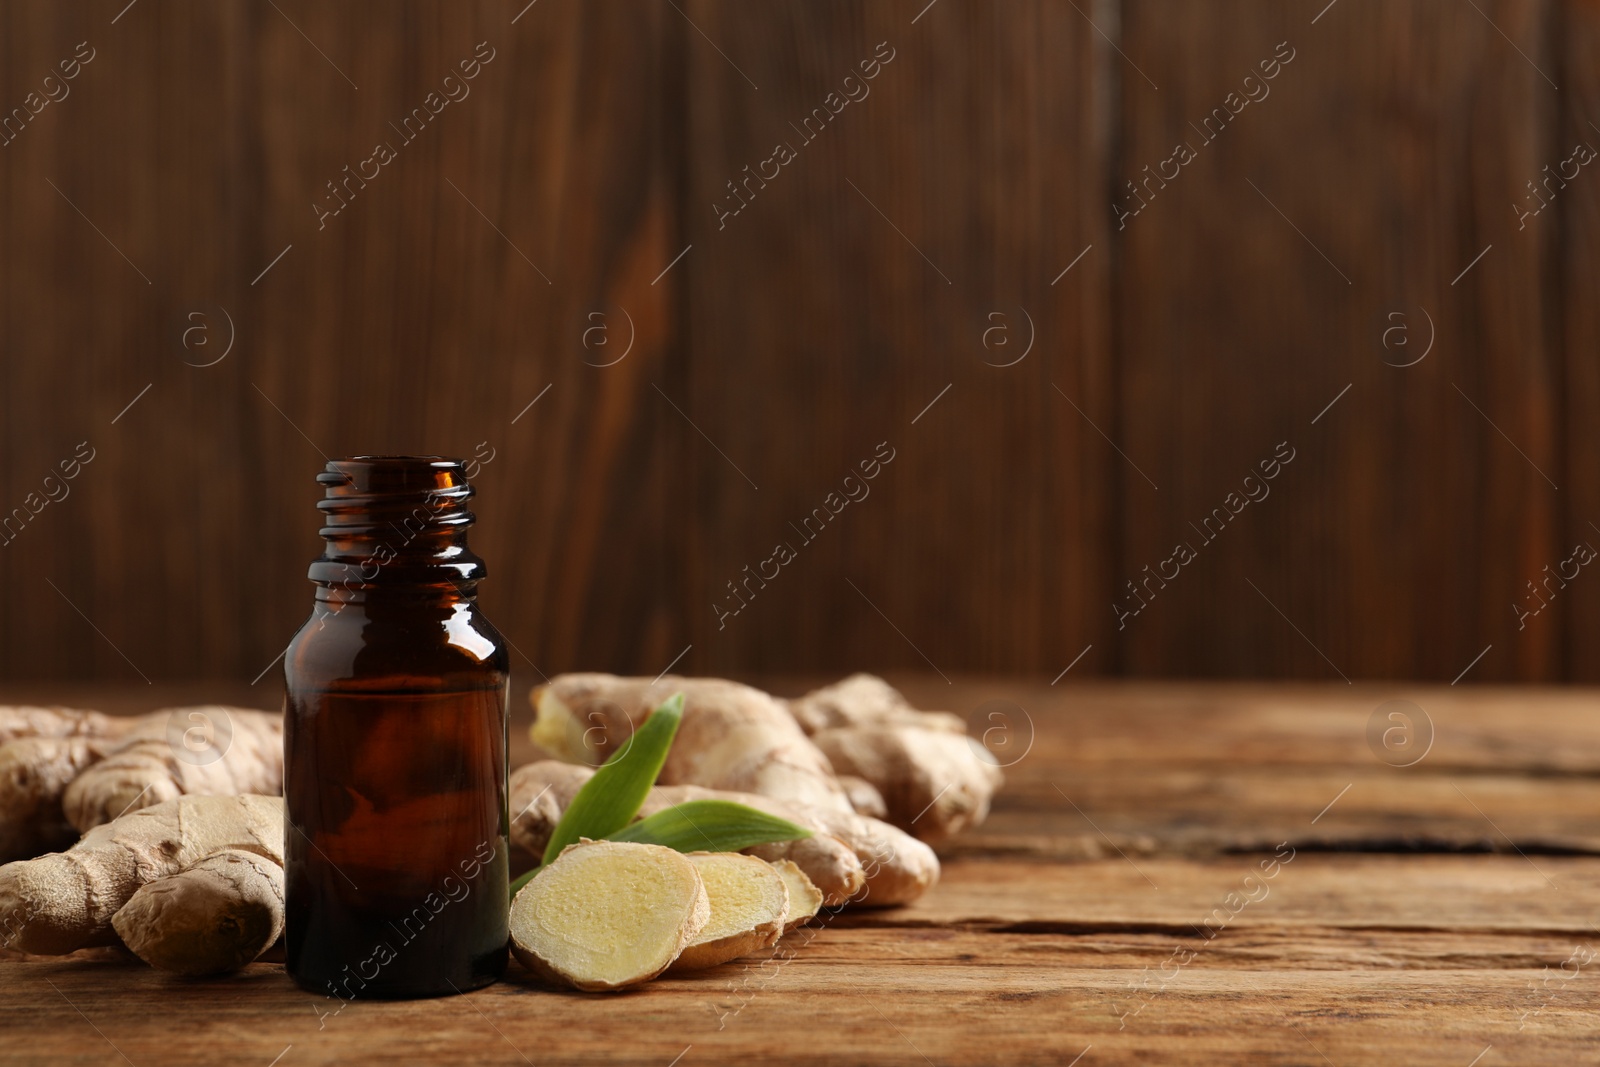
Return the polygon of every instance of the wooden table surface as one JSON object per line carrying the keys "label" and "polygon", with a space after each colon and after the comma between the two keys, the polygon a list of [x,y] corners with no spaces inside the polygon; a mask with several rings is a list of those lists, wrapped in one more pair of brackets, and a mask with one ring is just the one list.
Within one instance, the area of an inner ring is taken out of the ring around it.
{"label": "wooden table surface", "polygon": [[[741,963],[611,996],[546,991],[518,972],[500,985],[463,997],[408,1003],[339,1003],[298,990],[272,962],[223,981],[178,981],[124,959],[0,960],[0,1062],[22,1064],[421,1064],[625,1063],[657,1066],[780,1061],[899,1064],[1376,1063],[1478,1066],[1600,1060],[1600,695],[1597,691],[1300,685],[1039,685],[913,678],[896,680],[923,706],[968,710],[1012,765],[990,822],[948,849],[942,883],[912,907],[835,915],[798,937],[793,960]],[[7,687],[0,700],[45,699],[126,711],[200,699],[270,704],[263,683],[256,696],[228,685],[121,690]]]}

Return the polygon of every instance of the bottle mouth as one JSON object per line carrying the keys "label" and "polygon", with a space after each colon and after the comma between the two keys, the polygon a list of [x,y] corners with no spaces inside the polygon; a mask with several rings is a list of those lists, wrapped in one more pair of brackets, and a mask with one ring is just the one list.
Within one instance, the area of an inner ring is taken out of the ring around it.
{"label": "bottle mouth", "polygon": [[359,456],[329,461],[324,471],[317,476],[318,482],[326,486],[328,496],[367,494],[417,493],[435,489],[442,489],[466,483],[465,462],[459,459],[437,456],[387,456]]}
{"label": "bottle mouth", "polygon": [[324,488],[325,496],[318,504],[331,528],[371,525],[392,521],[396,513],[411,513],[420,508],[433,515],[431,522],[472,522],[472,517],[464,506],[472,494],[463,460],[434,456],[361,456],[330,461],[316,479]]}
{"label": "bottle mouth", "polygon": [[316,502],[325,522],[319,533],[328,541],[323,558],[312,565],[313,581],[370,584],[382,575],[385,583],[443,578],[452,581],[482,579],[483,563],[466,548],[464,536],[476,518],[466,505],[475,492],[468,482],[466,462],[451,457],[372,455],[330,460],[316,479],[324,487],[324,498]]}

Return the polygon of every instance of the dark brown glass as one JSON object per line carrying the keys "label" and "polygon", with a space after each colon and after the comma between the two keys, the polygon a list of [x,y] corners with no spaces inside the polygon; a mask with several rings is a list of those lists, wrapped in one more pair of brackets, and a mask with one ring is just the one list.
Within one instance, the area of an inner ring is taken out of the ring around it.
{"label": "dark brown glass", "polygon": [[500,978],[506,966],[508,937],[507,658],[503,639],[477,608],[476,589],[486,569],[466,545],[471,490],[461,461],[431,457],[362,457],[331,461],[322,475],[325,553],[309,570],[316,587],[314,610],[285,655],[286,944],[288,973],[301,985],[338,1001],[447,995],[483,986]]}

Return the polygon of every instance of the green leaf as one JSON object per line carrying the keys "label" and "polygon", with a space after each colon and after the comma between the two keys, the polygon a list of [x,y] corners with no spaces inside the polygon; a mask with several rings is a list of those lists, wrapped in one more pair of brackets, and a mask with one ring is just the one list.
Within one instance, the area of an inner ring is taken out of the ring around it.
{"label": "green leaf", "polygon": [[811,837],[810,831],[785,820],[736,802],[714,799],[691,800],[665,809],[608,835],[609,840],[661,845],[681,852],[700,851],[737,851],[754,845]]}
{"label": "green leaf", "polygon": [[539,872],[543,866],[538,866],[521,875],[510,884],[510,899],[514,900],[520,890],[530,882]]}
{"label": "green leaf", "polygon": [[680,692],[667,699],[636,729],[626,745],[603,764],[575,795],[550,837],[542,862],[547,865],[567,846],[582,838],[601,839],[627,826],[638,812],[663,766],[682,716],[684,695]]}

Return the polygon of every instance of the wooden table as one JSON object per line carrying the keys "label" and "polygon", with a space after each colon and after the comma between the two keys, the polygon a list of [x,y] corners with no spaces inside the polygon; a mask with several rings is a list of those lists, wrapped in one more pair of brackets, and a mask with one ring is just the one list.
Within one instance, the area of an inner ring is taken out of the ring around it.
{"label": "wooden table", "polygon": [[[1009,781],[988,824],[949,849],[942,883],[918,904],[897,910],[840,914],[817,925],[788,963],[751,961],[609,997],[546,991],[521,976],[466,997],[411,1003],[336,1003],[299,990],[270,962],[224,981],[173,981],[133,961],[0,961],[0,1062],[22,1064],[411,1064],[634,1063],[662,1067],[788,1059],[847,1064],[1219,1063],[1481,1065],[1595,1062],[1600,1043],[1600,693],[1573,690],[1152,684],[1057,686],[899,679],[923,705],[983,710],[971,720],[1006,742]],[[218,685],[128,693],[11,687],[0,699],[51,698],[125,710],[199,698],[250,702],[249,692]],[[1392,710],[1406,711],[1419,729],[1408,738]]]}

